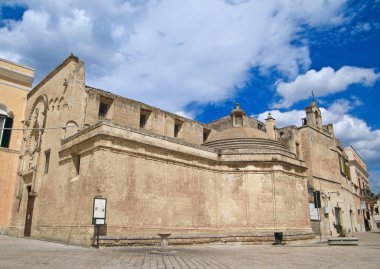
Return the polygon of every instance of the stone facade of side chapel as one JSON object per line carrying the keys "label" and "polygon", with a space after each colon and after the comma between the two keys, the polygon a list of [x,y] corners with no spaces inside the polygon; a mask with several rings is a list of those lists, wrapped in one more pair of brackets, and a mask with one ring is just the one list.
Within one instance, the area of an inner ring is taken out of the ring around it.
{"label": "stone facade of side chapel", "polygon": [[[92,218],[94,196],[107,198],[106,225],[101,227],[101,244],[154,244],[158,242],[158,233],[170,233],[170,244],[179,244],[207,242],[272,241],[274,232],[283,232],[285,240],[305,240],[314,238],[320,228],[324,235],[337,233],[330,227],[339,220],[345,226],[353,217],[355,224],[350,226],[360,228],[357,203],[353,196],[351,180],[347,174],[348,158],[335,136],[332,125],[323,126],[320,111],[314,101],[306,109],[306,116],[301,127],[292,126],[276,129],[274,118],[269,114],[265,123],[248,116],[238,105],[224,117],[207,124],[201,123],[85,84],[85,64],[72,54],[28,93],[24,119],[24,142],[21,149],[18,177],[9,234],[87,245],[93,243],[94,229]],[[323,208],[320,212],[321,223],[310,218],[312,193],[315,189],[322,190]]]}

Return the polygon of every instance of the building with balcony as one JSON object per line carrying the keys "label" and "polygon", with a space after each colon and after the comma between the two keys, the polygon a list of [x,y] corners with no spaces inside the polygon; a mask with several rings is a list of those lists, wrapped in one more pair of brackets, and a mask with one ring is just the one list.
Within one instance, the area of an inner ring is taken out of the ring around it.
{"label": "building with balcony", "polygon": [[355,200],[356,220],[357,225],[355,230],[360,231],[365,231],[367,222],[367,226],[371,219],[370,207],[366,198],[367,194],[370,189],[369,182],[369,175],[366,170],[366,164],[352,146],[344,148],[347,155],[349,165],[349,169],[352,183],[352,189],[353,196]]}

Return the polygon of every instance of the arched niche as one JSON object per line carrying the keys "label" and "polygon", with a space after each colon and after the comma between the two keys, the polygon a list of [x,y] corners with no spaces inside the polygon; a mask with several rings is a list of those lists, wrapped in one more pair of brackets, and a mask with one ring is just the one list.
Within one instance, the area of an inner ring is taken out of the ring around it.
{"label": "arched niche", "polygon": [[66,123],[65,130],[64,139],[66,139],[66,138],[71,136],[78,132],[78,124],[74,121],[69,121]]}
{"label": "arched niche", "polygon": [[55,97],[54,104],[53,105],[56,110],[59,110],[59,101],[58,96],[56,99]]}
{"label": "arched niche", "polygon": [[64,104],[64,97],[61,97],[59,100],[58,104],[57,109],[58,110],[62,108]]}
{"label": "arched niche", "polygon": [[49,107],[50,111],[53,111],[54,109],[54,104],[53,106],[54,100],[52,97],[49,102]]}

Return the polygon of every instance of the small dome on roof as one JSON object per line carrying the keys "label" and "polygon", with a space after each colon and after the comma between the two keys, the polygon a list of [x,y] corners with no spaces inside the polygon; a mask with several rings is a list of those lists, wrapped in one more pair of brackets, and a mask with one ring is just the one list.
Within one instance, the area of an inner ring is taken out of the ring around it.
{"label": "small dome on roof", "polygon": [[238,103],[236,103],[235,109],[232,110],[230,114],[231,116],[236,115],[246,115],[245,111],[240,108],[240,104]]}

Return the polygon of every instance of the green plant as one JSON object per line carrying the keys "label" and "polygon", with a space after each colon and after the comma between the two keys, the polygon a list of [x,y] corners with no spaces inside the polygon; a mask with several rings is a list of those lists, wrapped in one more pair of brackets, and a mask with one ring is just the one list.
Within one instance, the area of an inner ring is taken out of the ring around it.
{"label": "green plant", "polygon": [[335,228],[340,237],[346,237],[347,233],[347,230],[340,224],[334,224],[334,228]]}

